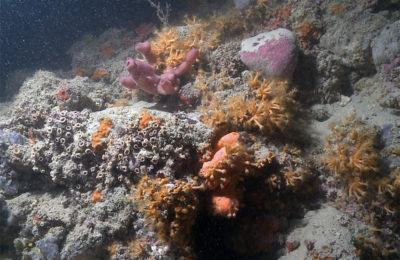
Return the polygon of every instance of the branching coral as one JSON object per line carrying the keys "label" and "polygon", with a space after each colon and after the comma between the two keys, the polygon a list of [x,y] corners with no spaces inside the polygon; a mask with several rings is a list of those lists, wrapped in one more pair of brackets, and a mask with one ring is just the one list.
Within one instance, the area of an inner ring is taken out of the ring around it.
{"label": "branching coral", "polygon": [[376,173],[379,171],[378,166],[378,162],[379,156],[376,147],[375,138],[376,132],[364,126],[357,124],[355,124],[351,131],[347,130],[343,130],[344,125],[332,129],[333,133],[328,139],[328,143],[327,147],[331,154],[324,160],[328,168],[334,171],[336,177],[351,178],[359,177],[363,179]]}
{"label": "branching coral", "polygon": [[215,48],[218,42],[218,37],[214,32],[206,33],[208,25],[205,21],[195,20],[197,19],[189,20],[187,17],[184,22],[189,25],[187,35],[183,36],[176,28],[165,27],[161,30],[156,32],[156,39],[151,42],[151,49],[156,58],[156,68],[158,72],[163,72],[168,68],[173,68],[184,62],[187,51],[194,48],[200,50],[200,53],[206,49]]}
{"label": "branching coral", "polygon": [[336,126],[332,129],[332,133],[327,139],[328,143],[327,148],[330,154],[324,161],[327,168],[333,171],[336,178],[342,180],[346,186],[345,188],[348,192],[349,197],[353,197],[358,201],[362,201],[367,202],[366,197],[371,204],[378,205],[389,214],[393,214],[393,207],[396,194],[396,174],[392,176],[381,171],[378,164],[379,158],[379,152],[377,148],[376,140],[377,132],[372,128],[363,125],[353,117],[349,117],[344,123]]}
{"label": "branching coral", "polygon": [[220,42],[220,32],[214,28],[215,23],[211,20],[205,19],[198,19],[196,16],[190,19],[186,16],[184,20],[185,24],[190,27],[189,36],[185,41],[189,46],[193,46],[198,48],[203,51],[209,49],[215,49]]}
{"label": "branching coral", "polygon": [[359,201],[361,201],[365,197],[367,193],[368,183],[366,182],[362,182],[359,177],[355,177],[349,184],[348,189],[348,193],[350,197],[354,197]]}
{"label": "branching coral", "polygon": [[152,226],[162,239],[169,243],[175,244],[184,251],[188,251],[190,239],[191,229],[195,221],[197,214],[199,201],[198,196],[193,188],[193,184],[182,180],[172,180],[168,178],[163,178],[151,179],[147,176],[144,176],[134,189],[135,193],[134,199],[139,201],[139,210],[145,213],[150,221]]}
{"label": "branching coral", "polygon": [[216,29],[222,37],[231,37],[239,34],[250,29],[250,21],[244,12],[237,10],[231,10],[224,15],[214,13],[211,19],[214,23]]}
{"label": "branching coral", "polygon": [[251,76],[248,81],[249,86],[252,90],[247,97],[241,96],[236,96],[229,99],[226,105],[221,108],[221,100],[215,99],[209,105],[202,108],[205,123],[217,126],[221,124],[228,124],[234,129],[244,129],[254,131],[259,131],[266,133],[285,132],[293,118],[293,113],[298,103],[294,100],[295,90],[289,90],[288,82],[284,81],[269,81],[265,79],[261,79],[258,73]]}
{"label": "branching coral", "polygon": [[369,185],[368,180],[370,176],[378,171],[378,154],[376,150],[372,133],[363,127],[355,127],[352,131],[347,133],[343,136],[337,132],[339,129],[333,130],[336,137],[342,137],[338,140],[335,140],[335,145],[333,139],[329,139],[327,147],[331,155],[325,159],[326,166],[330,169],[334,171],[335,177],[343,179],[348,185],[348,193],[350,197],[354,197],[360,201],[367,195],[367,189]]}
{"label": "branching coral", "polygon": [[158,71],[161,68],[171,67],[175,67],[179,64],[184,60],[186,54],[183,50],[191,49],[189,46],[185,46],[179,39],[179,34],[176,28],[169,28],[165,27],[160,31],[155,32],[156,36],[157,36],[155,40],[151,42],[151,47],[152,51],[157,58],[156,66]]}
{"label": "branching coral", "polygon": [[157,69],[159,72],[168,67],[175,67],[182,62],[188,49],[196,48],[203,52],[206,50],[215,49],[221,41],[221,39],[234,36],[239,35],[246,31],[252,30],[254,27],[258,27],[265,15],[270,10],[264,0],[253,6],[244,11],[232,10],[224,14],[216,13],[202,19],[195,17],[190,18],[185,15],[184,22],[187,26],[187,31],[182,33],[175,28],[165,26],[159,31],[155,32],[156,36],[155,40],[151,42],[151,47],[157,58]]}
{"label": "branching coral", "polygon": [[292,187],[295,189],[299,187],[300,186],[299,184],[303,182],[304,178],[304,173],[300,170],[284,170],[283,172],[286,184],[286,186],[291,187]]}
{"label": "branching coral", "polygon": [[145,240],[143,239],[137,239],[135,240],[130,242],[129,245],[130,251],[131,249],[130,256],[134,259],[142,259],[146,257],[150,257],[147,254],[148,249],[148,245],[147,245]]}
{"label": "branching coral", "polygon": [[[247,9],[243,10],[239,10],[235,9],[227,11],[223,13],[215,13],[208,18],[208,24],[211,25],[207,29],[212,31],[216,31],[219,39],[223,39],[236,37],[244,32],[255,31],[253,30],[261,29],[264,25],[266,17],[270,16],[272,12],[270,7],[268,5],[268,0],[258,0],[256,4],[250,5]],[[286,18],[287,21],[288,14]],[[281,21],[282,19],[278,20]]]}
{"label": "branching coral", "polygon": [[[397,230],[400,224],[399,219],[400,198],[399,181],[399,176],[394,170],[390,171],[377,162],[386,162],[380,158],[381,151],[378,148],[377,142],[380,133],[373,127],[362,124],[353,114],[342,123],[332,127],[332,133],[327,139],[327,148],[330,154],[324,161],[327,168],[333,172],[339,184],[347,192],[348,196],[338,196],[337,201],[338,205],[344,210],[352,212],[354,207],[353,200],[358,202],[357,209],[364,211],[365,219],[372,224],[374,229],[378,231],[375,238],[371,241],[359,243],[359,247],[367,251],[370,256],[374,255],[375,258],[379,258],[378,255],[385,256],[395,253],[390,247],[395,243],[382,243],[382,241],[388,241],[388,237],[398,236],[392,230]],[[346,206],[349,201],[349,208]]]}

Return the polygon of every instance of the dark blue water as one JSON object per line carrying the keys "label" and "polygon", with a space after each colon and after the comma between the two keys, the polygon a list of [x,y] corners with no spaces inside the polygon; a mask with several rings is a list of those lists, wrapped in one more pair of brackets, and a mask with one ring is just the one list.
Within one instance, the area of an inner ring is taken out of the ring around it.
{"label": "dark blue water", "polygon": [[[0,0],[0,97],[3,97],[4,82],[8,73],[17,69],[28,68],[36,69],[40,68],[47,69],[54,69],[65,68],[69,63],[66,52],[73,42],[86,33],[99,34],[111,27],[131,27],[135,24],[152,21],[154,23],[158,21],[154,11],[145,0]],[[191,1],[174,0],[170,1],[173,12],[184,8],[184,4]]]}

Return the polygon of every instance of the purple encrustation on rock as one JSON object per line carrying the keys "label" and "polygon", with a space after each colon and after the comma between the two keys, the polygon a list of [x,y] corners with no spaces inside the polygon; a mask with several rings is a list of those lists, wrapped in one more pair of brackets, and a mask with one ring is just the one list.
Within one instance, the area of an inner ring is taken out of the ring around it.
{"label": "purple encrustation on rock", "polygon": [[195,61],[199,54],[199,50],[196,48],[192,48],[188,53],[185,61],[175,68],[168,68],[164,74],[160,75],[156,74],[154,65],[156,61],[156,57],[151,51],[151,46],[149,42],[137,43],[136,50],[142,53],[146,59],[147,63],[140,60],[135,60],[129,57],[127,58],[126,67],[131,75],[120,78],[120,83],[126,87],[132,89],[137,89],[139,88],[149,93],[154,94],[168,95],[176,93],[179,89],[180,81],[179,77],[186,72]]}
{"label": "purple encrustation on rock", "polygon": [[270,78],[290,79],[296,66],[297,60],[297,52],[296,39],[294,33],[286,29],[281,28],[268,32],[262,33],[250,38],[243,40],[241,44],[241,60],[252,70],[260,71],[265,77]]}

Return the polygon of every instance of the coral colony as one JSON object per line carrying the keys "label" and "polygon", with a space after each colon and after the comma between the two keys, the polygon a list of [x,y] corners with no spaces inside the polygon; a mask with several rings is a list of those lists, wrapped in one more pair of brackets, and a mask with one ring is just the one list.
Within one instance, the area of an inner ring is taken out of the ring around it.
{"label": "coral colony", "polygon": [[[163,22],[162,29],[151,23],[139,25],[135,30],[110,30],[96,40],[86,38],[71,48],[74,79],[60,78],[51,72],[39,71],[25,81],[14,101],[7,123],[0,123],[0,233],[0,246],[21,259],[185,259],[239,259],[244,258],[277,259],[281,256],[303,259],[395,259],[399,256],[400,202],[400,134],[394,122],[380,127],[353,112],[333,122],[325,140],[319,140],[307,125],[311,119],[325,125],[331,111],[306,107],[311,100],[321,103],[336,101],[345,78],[367,75],[364,71],[352,74],[344,73],[345,69],[365,68],[363,56],[351,61],[352,55],[341,55],[347,48],[320,47],[332,43],[323,38],[322,22],[298,14],[311,13],[307,0],[279,6],[273,1],[259,0],[252,4],[240,1],[241,10],[235,9],[202,17],[179,17],[182,26],[168,26],[167,12],[157,11]],[[383,70],[378,75],[387,88],[373,107],[396,107],[399,58],[382,59],[379,48],[374,48],[374,57],[380,57]],[[328,20],[347,14],[351,7],[326,2],[321,7]],[[310,61],[318,63],[313,69],[319,76],[313,82],[319,86],[310,90],[304,69]],[[303,228],[315,228],[310,234],[332,234],[302,241],[295,232]],[[357,84],[357,91],[370,94],[380,88],[366,80]],[[327,207],[332,213],[323,219],[329,227],[306,224],[315,223]],[[125,70],[121,64],[125,57],[142,55],[145,60],[126,58]],[[363,1],[363,13],[367,10],[373,1]],[[330,230],[349,235],[337,238]],[[343,100],[336,108],[347,107]],[[162,7],[151,1],[154,8]],[[307,220],[297,225],[306,215]]]}

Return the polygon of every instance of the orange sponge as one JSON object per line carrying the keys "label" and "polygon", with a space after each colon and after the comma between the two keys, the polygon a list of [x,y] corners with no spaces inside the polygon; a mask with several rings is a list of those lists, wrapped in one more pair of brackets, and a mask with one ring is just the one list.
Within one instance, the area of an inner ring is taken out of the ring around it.
{"label": "orange sponge", "polygon": [[239,139],[240,136],[239,133],[235,132],[230,132],[232,133],[229,133],[220,138],[217,144],[217,145],[216,149],[218,150],[225,146],[226,145],[232,145],[236,143]]}
{"label": "orange sponge", "polygon": [[212,198],[213,210],[215,214],[224,216],[229,217],[235,217],[239,209],[239,200],[233,197],[223,196],[213,196]]}

